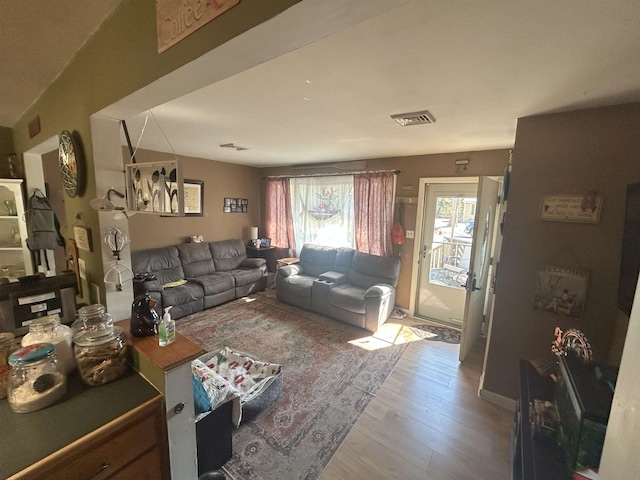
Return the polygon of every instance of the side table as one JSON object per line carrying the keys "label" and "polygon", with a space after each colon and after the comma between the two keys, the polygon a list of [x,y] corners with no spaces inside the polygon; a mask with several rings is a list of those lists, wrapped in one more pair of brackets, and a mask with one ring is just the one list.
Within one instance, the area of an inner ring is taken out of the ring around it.
{"label": "side table", "polygon": [[247,256],[254,258],[262,258],[266,259],[268,272],[273,273],[275,272],[277,267],[276,252],[276,247],[256,247],[246,246]]}

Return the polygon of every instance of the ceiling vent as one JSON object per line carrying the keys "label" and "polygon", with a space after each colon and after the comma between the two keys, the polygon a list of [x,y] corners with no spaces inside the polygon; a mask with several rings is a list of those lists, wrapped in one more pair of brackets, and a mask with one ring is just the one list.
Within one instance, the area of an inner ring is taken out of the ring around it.
{"label": "ceiling vent", "polygon": [[392,115],[390,117],[402,126],[410,126],[415,125],[430,124],[435,123],[436,120],[430,112],[426,110],[417,112]]}
{"label": "ceiling vent", "polygon": [[230,149],[234,149],[238,151],[248,150],[249,149],[248,147],[244,147],[233,143],[228,143],[224,144],[220,144],[219,147],[224,148]]}

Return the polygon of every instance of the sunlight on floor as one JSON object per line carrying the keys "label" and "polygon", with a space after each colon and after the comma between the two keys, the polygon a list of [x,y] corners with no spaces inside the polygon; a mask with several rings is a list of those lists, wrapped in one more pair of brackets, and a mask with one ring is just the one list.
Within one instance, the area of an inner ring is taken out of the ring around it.
{"label": "sunlight on floor", "polygon": [[388,347],[393,345],[397,345],[416,341],[424,339],[428,336],[436,336],[438,335],[426,332],[415,333],[410,327],[396,323],[385,323],[371,336],[361,338],[349,341],[351,344],[367,350],[375,350]]}

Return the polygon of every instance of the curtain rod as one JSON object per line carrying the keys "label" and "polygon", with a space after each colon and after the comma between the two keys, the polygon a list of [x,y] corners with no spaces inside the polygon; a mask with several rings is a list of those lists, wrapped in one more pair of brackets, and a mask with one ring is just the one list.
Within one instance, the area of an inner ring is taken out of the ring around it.
{"label": "curtain rod", "polygon": [[400,170],[379,170],[377,171],[361,171],[359,172],[333,173],[303,174],[299,175],[279,175],[262,177],[262,179],[281,178],[308,178],[328,176],[345,176],[357,174],[368,173],[378,173],[391,172],[398,176],[401,172]]}

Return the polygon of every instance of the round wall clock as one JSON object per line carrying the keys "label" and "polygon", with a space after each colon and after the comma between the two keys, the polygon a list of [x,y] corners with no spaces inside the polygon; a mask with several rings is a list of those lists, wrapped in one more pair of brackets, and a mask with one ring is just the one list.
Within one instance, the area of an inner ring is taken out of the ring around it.
{"label": "round wall clock", "polygon": [[71,133],[65,130],[60,134],[59,147],[59,165],[65,192],[71,197],[75,197],[82,194],[84,186],[84,179],[83,162],[81,156],[81,151],[78,146]]}

